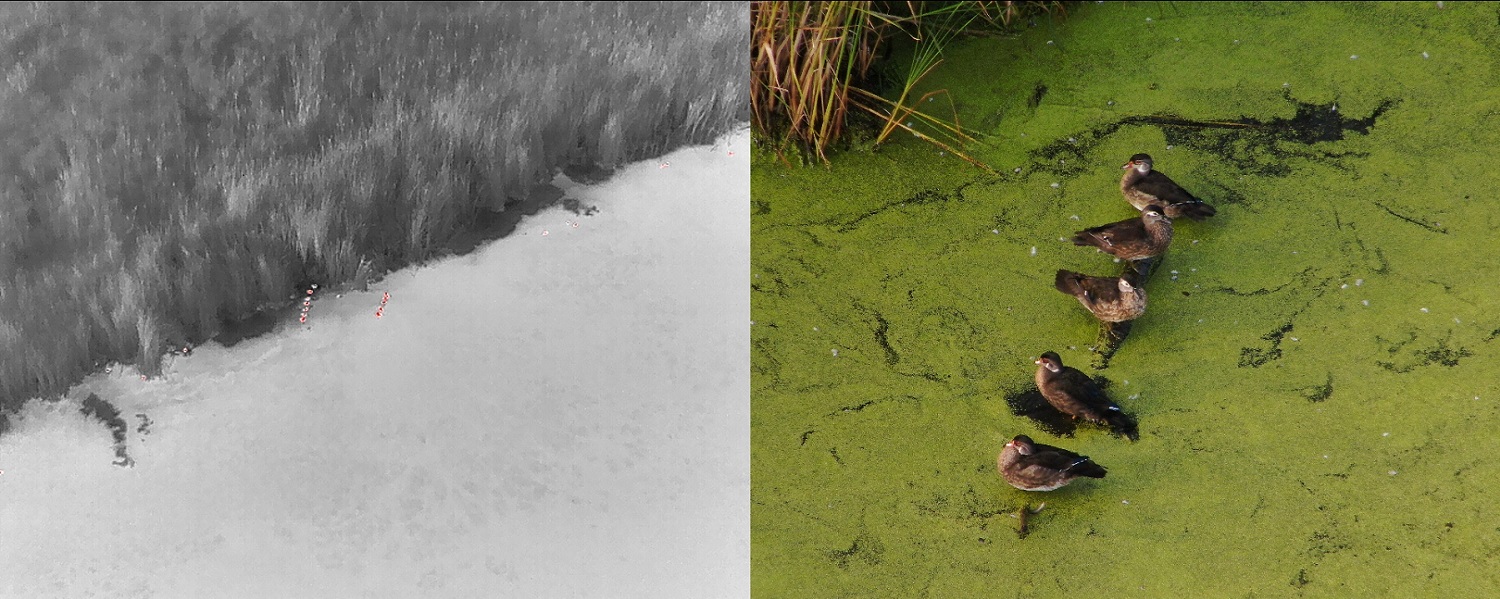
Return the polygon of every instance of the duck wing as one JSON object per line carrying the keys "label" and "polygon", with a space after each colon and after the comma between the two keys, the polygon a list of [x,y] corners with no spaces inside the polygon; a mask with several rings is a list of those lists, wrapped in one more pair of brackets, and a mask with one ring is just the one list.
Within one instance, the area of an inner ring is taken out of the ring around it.
{"label": "duck wing", "polygon": [[1096,478],[1103,478],[1107,469],[1093,462],[1090,458],[1065,449],[1047,445],[1034,443],[1032,455],[1025,456],[1025,461],[1028,466],[1034,466],[1065,473]]}
{"label": "duck wing", "polygon": [[1153,196],[1166,207],[1166,215],[1170,218],[1179,218],[1185,216],[1199,221],[1216,214],[1216,209],[1201,200],[1177,184],[1164,174],[1153,170],[1134,185],[1139,192]]}
{"label": "duck wing", "polygon": [[1102,249],[1113,248],[1119,244],[1135,240],[1148,238],[1149,234],[1142,219],[1138,217],[1090,228],[1077,232],[1072,240],[1075,245],[1093,245]]}
{"label": "duck wing", "polygon": [[1150,195],[1165,203],[1176,203],[1201,201],[1176,183],[1166,175],[1158,171],[1152,170],[1143,177],[1135,184],[1135,188],[1142,193]]}

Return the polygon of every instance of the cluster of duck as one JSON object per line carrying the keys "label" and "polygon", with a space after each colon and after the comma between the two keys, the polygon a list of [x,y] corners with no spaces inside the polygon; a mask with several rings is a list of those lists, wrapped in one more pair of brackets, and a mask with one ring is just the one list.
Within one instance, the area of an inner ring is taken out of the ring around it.
{"label": "cluster of duck", "polygon": [[[1166,251],[1173,237],[1172,219],[1186,217],[1201,220],[1215,214],[1215,209],[1188,192],[1154,168],[1151,156],[1137,153],[1125,165],[1120,187],[1125,199],[1140,212],[1141,216],[1078,231],[1071,241],[1078,246],[1092,246],[1126,263],[1125,271],[1118,277],[1091,276],[1066,270],[1057,270],[1055,286],[1060,292],[1072,295],[1101,322],[1100,354],[1106,362],[1128,332],[1130,323],[1145,313],[1147,300],[1144,285],[1156,259]],[[1036,360],[1035,384],[1047,403],[1067,416],[1105,427],[1133,441],[1138,438],[1135,422],[1087,374],[1063,364],[1057,352],[1047,351]],[[1018,435],[1006,444],[996,460],[1000,474],[1011,486],[1028,491],[1051,491],[1066,485],[1079,477],[1103,478],[1107,470],[1087,457],[1065,449],[1037,443],[1025,435]]]}

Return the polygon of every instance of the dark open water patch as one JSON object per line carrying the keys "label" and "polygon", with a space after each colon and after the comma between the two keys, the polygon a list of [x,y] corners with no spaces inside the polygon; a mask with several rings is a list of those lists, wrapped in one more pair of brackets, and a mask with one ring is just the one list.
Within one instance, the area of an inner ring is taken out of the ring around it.
{"label": "dark open water patch", "polygon": [[1355,154],[1326,152],[1288,152],[1287,143],[1309,146],[1322,142],[1337,142],[1352,134],[1368,135],[1378,118],[1400,102],[1392,99],[1383,99],[1369,115],[1361,117],[1349,116],[1339,110],[1337,102],[1318,104],[1295,101],[1287,90],[1283,96],[1297,108],[1292,118],[1261,119],[1243,116],[1220,120],[1195,120],[1168,114],[1128,116],[1055,141],[1031,152],[1040,169],[1063,176],[1077,176],[1083,174],[1095,147],[1124,126],[1144,125],[1157,127],[1162,131],[1167,144],[1187,147],[1217,156],[1221,162],[1233,165],[1242,172],[1266,176],[1285,177],[1293,173],[1284,159],[1296,155],[1342,167],[1338,159],[1359,156]]}

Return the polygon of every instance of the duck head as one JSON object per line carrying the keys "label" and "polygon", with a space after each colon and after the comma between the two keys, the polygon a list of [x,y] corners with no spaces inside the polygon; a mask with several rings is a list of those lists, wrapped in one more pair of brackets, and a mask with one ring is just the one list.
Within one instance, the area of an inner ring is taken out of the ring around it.
{"label": "duck head", "polygon": [[1061,372],[1062,364],[1059,354],[1049,351],[1042,354],[1034,363],[1042,366],[1051,372]]}
{"label": "duck head", "polygon": [[1011,440],[1005,446],[1010,448],[1014,448],[1019,455],[1029,455],[1034,451],[1033,442],[1027,435],[1018,435]]}
{"label": "duck head", "polygon": [[1143,153],[1139,153],[1132,156],[1129,161],[1122,166],[1122,169],[1127,169],[1134,168],[1138,171],[1143,174],[1150,172],[1153,167],[1153,163],[1152,158],[1147,154]]}

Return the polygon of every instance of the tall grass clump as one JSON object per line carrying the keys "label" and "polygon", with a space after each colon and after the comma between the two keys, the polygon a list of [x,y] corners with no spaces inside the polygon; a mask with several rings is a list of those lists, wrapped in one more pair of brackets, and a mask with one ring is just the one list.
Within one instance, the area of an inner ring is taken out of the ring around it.
{"label": "tall grass clump", "polygon": [[484,213],[502,210],[565,166],[605,169],[715,137],[748,117],[746,6],[738,3],[230,3],[8,3],[0,6],[0,250],[0,410],[12,410],[27,398],[57,394],[108,362],[134,363],[147,375],[159,373],[167,349],[204,340],[251,313],[286,305],[300,283],[356,284],[375,274],[433,257]]}
{"label": "tall grass clump", "polygon": [[[752,125],[759,138],[769,142],[784,162],[788,150],[815,157],[826,164],[828,151],[838,142],[847,141],[850,113],[867,113],[880,123],[873,141],[878,145],[900,128],[982,168],[988,168],[961,152],[961,145],[974,141],[956,120],[956,109],[946,118],[916,110],[916,106],[947,92],[939,89],[913,98],[918,83],[940,64],[942,48],[958,34],[1008,30],[1020,18],[1038,13],[1062,12],[1063,2],[895,2],[849,1],[799,2],[765,1],[751,3],[751,99]],[[906,74],[893,86],[895,93],[885,95],[880,78],[871,72],[890,43],[901,40],[912,44]],[[929,133],[912,126],[919,121]]]}

